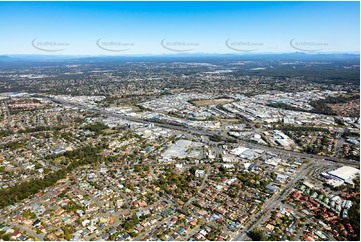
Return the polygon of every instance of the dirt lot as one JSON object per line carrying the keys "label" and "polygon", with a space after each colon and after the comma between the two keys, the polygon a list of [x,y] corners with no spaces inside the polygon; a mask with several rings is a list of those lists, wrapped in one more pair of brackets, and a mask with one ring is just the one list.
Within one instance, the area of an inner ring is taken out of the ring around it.
{"label": "dirt lot", "polygon": [[191,103],[197,106],[204,106],[217,105],[229,103],[234,101],[234,99],[231,99],[221,98],[219,99],[209,99],[199,100],[195,100],[191,101]]}

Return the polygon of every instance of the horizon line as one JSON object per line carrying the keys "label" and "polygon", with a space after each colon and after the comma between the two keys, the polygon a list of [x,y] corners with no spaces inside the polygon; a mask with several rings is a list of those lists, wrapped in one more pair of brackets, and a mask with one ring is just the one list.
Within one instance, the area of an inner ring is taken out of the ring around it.
{"label": "horizon line", "polygon": [[360,55],[361,51],[346,51],[324,52],[298,51],[295,51],[293,52],[243,52],[235,53],[237,52],[231,53],[209,53],[205,52],[189,53],[166,53],[152,54],[148,53],[132,54],[131,53],[127,54],[70,54],[40,53],[36,53],[26,54],[28,53],[20,54],[0,54],[0,57],[25,56],[50,56],[59,57],[64,56],[73,57],[71,56],[78,57],[124,57],[141,56],[145,56],[149,57],[152,56],[191,56],[200,55],[198,56],[205,55],[235,55],[233,56],[242,55],[270,55],[274,54],[278,55],[287,54],[295,54],[318,55],[342,54]]}

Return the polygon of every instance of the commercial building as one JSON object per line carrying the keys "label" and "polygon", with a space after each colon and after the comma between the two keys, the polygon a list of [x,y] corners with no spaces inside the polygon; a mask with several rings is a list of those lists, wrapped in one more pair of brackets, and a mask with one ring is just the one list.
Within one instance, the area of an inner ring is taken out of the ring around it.
{"label": "commercial building", "polygon": [[359,169],[357,169],[353,167],[348,166],[344,166],[332,171],[328,172],[328,174],[334,177],[342,180],[347,183],[351,183],[352,185],[352,179],[356,177],[357,174],[359,174]]}

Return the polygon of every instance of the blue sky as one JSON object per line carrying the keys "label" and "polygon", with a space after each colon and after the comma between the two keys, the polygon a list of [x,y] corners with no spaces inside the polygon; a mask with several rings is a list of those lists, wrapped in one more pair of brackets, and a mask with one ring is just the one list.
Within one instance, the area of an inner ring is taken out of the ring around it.
{"label": "blue sky", "polygon": [[360,11],[359,2],[0,2],[0,54],[44,54],[107,55],[142,54],[173,54],[182,51],[192,53],[262,53],[275,52],[279,53],[300,51],[323,52],[359,52],[360,40]]}

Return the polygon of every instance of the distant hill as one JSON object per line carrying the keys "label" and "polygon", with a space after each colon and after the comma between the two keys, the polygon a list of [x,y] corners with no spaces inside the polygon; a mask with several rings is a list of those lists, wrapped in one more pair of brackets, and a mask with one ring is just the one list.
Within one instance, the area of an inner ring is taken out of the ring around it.
{"label": "distant hill", "polygon": [[299,52],[295,52],[293,53],[276,54],[270,53],[260,54],[256,53],[250,54],[237,54],[239,53],[231,54],[215,54],[199,53],[159,55],[134,55],[112,56],[82,56],[60,55],[4,55],[0,56],[0,61],[5,61],[9,62],[14,61],[19,62],[71,62],[81,63],[94,62],[108,62],[137,61],[163,61],[167,62],[172,61],[185,61],[189,62],[200,61],[211,61],[224,60],[233,61],[231,60],[240,61],[296,61],[302,61],[306,62],[313,61],[327,61],[331,62],[346,61],[354,61],[359,62],[360,58],[359,54],[342,53],[318,54]]}

